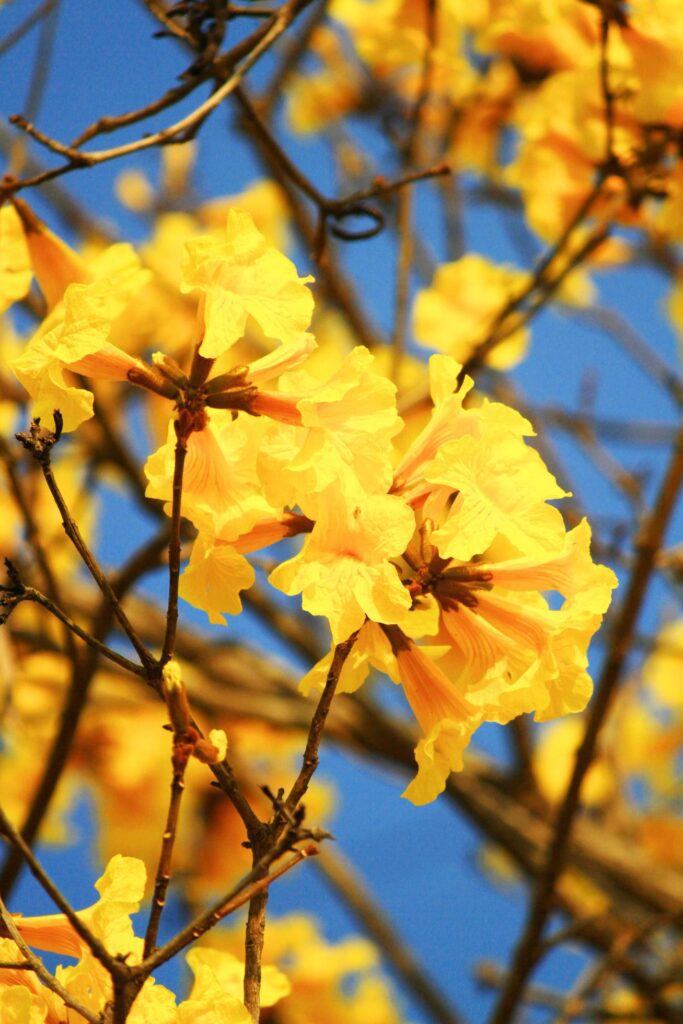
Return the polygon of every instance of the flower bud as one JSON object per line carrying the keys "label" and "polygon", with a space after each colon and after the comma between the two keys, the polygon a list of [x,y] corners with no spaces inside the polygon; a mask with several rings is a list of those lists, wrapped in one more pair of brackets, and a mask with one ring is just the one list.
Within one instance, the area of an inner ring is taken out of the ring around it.
{"label": "flower bud", "polygon": [[176,735],[184,735],[190,729],[190,712],[185,689],[182,680],[180,667],[176,661],[171,660],[162,668],[162,683],[171,722]]}

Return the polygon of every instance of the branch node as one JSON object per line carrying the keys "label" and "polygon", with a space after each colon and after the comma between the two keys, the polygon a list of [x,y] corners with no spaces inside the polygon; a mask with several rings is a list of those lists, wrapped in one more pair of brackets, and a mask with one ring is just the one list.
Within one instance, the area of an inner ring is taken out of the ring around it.
{"label": "branch node", "polygon": [[52,447],[58,443],[62,435],[63,427],[63,416],[57,408],[53,413],[54,423],[54,431],[41,426],[39,417],[33,418],[28,432],[16,432],[15,437],[22,445],[35,459],[39,464],[46,467],[50,465]]}

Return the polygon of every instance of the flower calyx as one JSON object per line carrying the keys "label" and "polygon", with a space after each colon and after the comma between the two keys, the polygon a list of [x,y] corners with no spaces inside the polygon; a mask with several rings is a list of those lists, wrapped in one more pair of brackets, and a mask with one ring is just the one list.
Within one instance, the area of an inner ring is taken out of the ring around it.
{"label": "flower calyx", "polygon": [[442,607],[449,610],[455,610],[459,604],[474,610],[477,605],[476,590],[492,590],[492,573],[488,570],[478,569],[476,564],[453,564],[453,559],[444,559],[435,550],[429,560],[415,568],[415,574],[405,584],[414,601],[428,593],[432,593]]}
{"label": "flower calyx", "polygon": [[248,380],[249,367],[242,365],[210,379],[206,380],[214,361],[201,358],[200,364],[195,360],[189,377],[173,359],[165,354],[157,352],[152,357],[153,366],[142,363],[128,371],[129,382],[175,402],[179,411],[180,433],[186,437],[192,432],[202,430],[206,425],[206,407],[259,415],[252,407],[259,388]]}

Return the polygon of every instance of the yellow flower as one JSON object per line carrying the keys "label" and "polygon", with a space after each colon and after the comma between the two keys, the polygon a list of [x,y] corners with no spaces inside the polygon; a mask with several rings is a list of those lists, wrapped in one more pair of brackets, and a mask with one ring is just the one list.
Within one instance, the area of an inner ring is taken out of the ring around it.
{"label": "yellow flower", "polygon": [[28,292],[33,274],[29,253],[20,218],[12,205],[0,206],[0,314],[17,301],[23,298]]}
{"label": "yellow flower", "polygon": [[[186,958],[196,977],[189,998],[177,1006],[174,994],[148,977],[128,1016],[131,1024],[248,1024],[251,1019],[243,1004],[241,995],[244,965],[228,952],[209,949],[192,949]],[[129,915],[138,910],[144,891],[146,873],[143,863],[136,858],[117,856],[111,859],[103,876],[96,884],[101,899],[90,908],[79,912],[79,916],[112,953],[125,957],[130,964],[140,963],[144,940],[134,936]],[[28,945],[75,957],[78,962],[71,967],[58,966],[54,975],[70,995],[96,1014],[101,1013],[112,994],[111,976],[92,955],[63,914],[14,919]],[[0,969],[0,1020],[20,1024],[58,1024],[65,1020],[66,1010],[60,999],[37,982],[31,972],[10,969]],[[271,1006],[289,993],[291,987],[286,977],[274,965],[263,968],[263,1006]],[[23,959],[14,943],[7,939],[0,939],[0,955],[7,963]],[[74,1012],[68,1011],[70,1021]]]}
{"label": "yellow flower", "polygon": [[132,248],[124,244],[117,244],[108,249],[83,268],[84,281],[65,282],[58,276],[64,266],[59,264],[57,277],[47,279],[67,288],[22,354],[11,362],[11,368],[32,397],[32,413],[50,425],[55,408],[62,413],[65,430],[72,430],[92,415],[93,397],[91,393],[72,384],[67,373],[81,374],[103,380],[126,380],[129,371],[141,369],[141,362],[108,341],[115,320],[122,316],[131,300],[147,279]]}
{"label": "yellow flower", "polygon": [[[353,693],[365,682],[371,668],[385,674],[396,683],[400,681],[397,674],[395,660],[387,639],[381,627],[372,621],[366,621],[362,627],[354,644],[342,667],[336,691],[338,693]],[[299,689],[306,697],[312,692],[322,692],[333,660],[334,650],[333,648],[309,670],[300,681]]]}
{"label": "yellow flower", "polygon": [[683,676],[683,620],[675,620],[662,628],[658,634],[655,648],[644,664],[642,671],[644,681],[661,704],[678,712],[683,711],[683,694],[680,681]]}
{"label": "yellow flower", "polygon": [[253,219],[256,227],[264,236],[268,244],[280,250],[286,250],[289,241],[288,225],[291,214],[284,192],[275,182],[267,179],[256,179],[239,193],[213,199],[203,203],[196,209],[196,218],[206,228],[223,233],[228,212],[231,207],[238,207],[248,212]]}
{"label": "yellow flower", "polygon": [[534,434],[531,423],[511,408],[484,398],[480,405],[465,406],[473,386],[473,380],[467,375],[459,389],[455,390],[461,365],[450,356],[434,355],[429,360],[430,391],[433,407],[429,420],[405,452],[395,470],[392,491],[401,494],[415,508],[421,507],[425,500],[434,490],[434,485],[427,478],[432,462],[442,448],[450,442],[463,437],[482,438],[492,426],[518,437]]}
{"label": "yellow flower", "polygon": [[[190,561],[181,578],[180,595],[191,604],[207,612],[211,622],[225,624],[224,613],[239,614],[242,608],[239,592],[253,585],[255,573],[243,555],[249,551],[258,550],[298,531],[293,521],[294,517],[271,505],[262,494],[262,487],[256,471],[255,452],[268,425],[265,420],[250,418],[233,419],[229,413],[212,409],[203,430],[194,432],[189,436],[183,481],[182,514],[198,527],[199,533],[194,543]],[[170,422],[167,442],[148,459],[145,469],[149,482],[146,492],[147,497],[170,501],[174,468],[175,433]]]}
{"label": "yellow flower", "polygon": [[[465,362],[474,349],[498,326],[497,318],[508,302],[522,291],[528,279],[528,274],[507,267],[494,265],[484,258],[475,254],[469,254],[455,262],[441,265],[437,270],[431,286],[418,292],[414,308],[414,331],[416,339],[422,345],[448,353],[461,362]],[[487,359],[488,363],[497,368],[507,368],[519,362],[525,354],[528,340],[527,328],[518,328],[492,350]]]}
{"label": "yellow flower", "polygon": [[[248,1024],[250,1019],[242,1004],[244,963],[227,951],[202,946],[191,950],[185,957],[195,976],[195,983],[187,1001],[179,1005],[179,1019],[182,1024],[191,1024],[204,1018],[192,1014],[200,1011],[203,1003],[209,1011],[212,997],[218,996],[223,1000],[228,1016],[215,1018],[239,1024],[244,1020]],[[275,966],[265,964],[262,968],[260,1002],[262,1007],[273,1006],[291,992],[291,985],[286,976]]]}
{"label": "yellow flower", "polygon": [[[225,539],[232,539],[247,531],[266,515],[273,515],[274,509],[262,496],[260,481],[256,471],[254,452],[258,449],[267,423],[250,417],[233,419],[229,412],[211,410],[207,413],[204,429],[191,433],[188,439],[183,481],[182,514],[198,527],[209,526],[219,535],[225,526]],[[171,502],[176,440],[173,422],[169,422],[166,443],[148,458],[145,468],[148,484],[145,495],[149,498]]]}
{"label": "yellow flower", "polygon": [[436,493],[425,503],[425,514],[440,523],[432,538],[442,556],[465,561],[483,552],[499,537],[504,538],[521,553],[534,555],[560,551],[564,538],[564,527],[561,512],[546,502],[566,495],[536,452],[510,431],[499,431],[494,428],[480,438],[466,436],[450,442],[441,448],[425,472],[427,480],[458,495],[441,521],[437,518],[436,509],[443,504],[443,494]]}
{"label": "yellow flower", "polygon": [[[0,971],[0,1021],[4,1024],[60,1024],[64,1019],[64,1006],[61,1000],[42,985],[33,972],[3,967]],[[21,962],[25,959],[14,942],[8,939],[0,939],[0,957],[5,963]]]}
{"label": "yellow flower", "polygon": [[270,583],[290,595],[301,593],[304,610],[329,618],[334,644],[339,643],[361,626],[367,617],[376,622],[397,622],[410,606],[410,596],[402,585],[396,567],[389,562],[404,551],[413,532],[414,518],[412,511],[400,498],[388,495],[369,495],[350,500],[339,487],[332,486],[322,495],[316,523],[299,554],[276,568],[269,577]]}
{"label": "yellow flower", "polygon": [[[579,717],[571,717],[554,723],[544,728],[534,750],[535,777],[542,792],[548,801],[556,803],[562,799],[572,774],[576,752],[585,732],[585,723]],[[614,794],[617,784],[615,774],[606,758],[598,758],[592,763],[581,791],[582,804],[593,807],[602,806]]]}
{"label": "yellow flower", "polygon": [[620,34],[622,46],[613,45],[610,58],[626,56],[626,78],[629,89],[628,104],[637,118],[644,123],[670,124],[677,128],[683,127],[683,85],[679,71],[683,47],[683,18],[680,4],[675,0],[661,0],[655,5],[644,0],[635,0],[629,6],[628,24]]}
{"label": "yellow flower", "polygon": [[14,205],[16,214],[20,220],[31,267],[45,299],[48,311],[52,311],[62,298],[68,286],[73,283],[84,283],[90,280],[92,276],[85,260],[61,239],[48,229],[23,199],[14,199]]}
{"label": "yellow flower", "polygon": [[259,455],[258,468],[267,496],[273,505],[301,505],[307,513],[310,501],[329,486],[341,482],[348,492],[382,493],[387,490],[391,481],[391,440],[402,427],[396,409],[395,386],[375,369],[373,355],[362,346],[357,346],[344,359],[333,375],[323,382],[302,371],[281,376],[277,394],[259,395],[253,409],[285,421],[271,427],[264,438]]}
{"label": "yellow flower", "polygon": [[[280,1024],[299,1024],[322,1021],[326,1024],[399,1024],[403,1019],[397,1008],[396,995],[387,979],[380,974],[380,950],[366,938],[350,936],[332,944],[321,933],[314,920],[304,914],[293,914],[280,919],[270,917],[265,935],[264,964],[278,964],[285,970],[291,991],[278,1002],[274,1016]],[[234,929],[216,936],[228,949],[239,950],[244,942],[241,931]]]}
{"label": "yellow flower", "polygon": [[326,24],[316,29],[312,37],[310,48],[322,66],[313,73],[290,75],[287,82],[288,118],[293,131],[302,134],[315,133],[328,126],[332,120],[343,116],[355,108],[361,98],[362,90],[362,81],[357,67],[349,61],[340,36]]}
{"label": "yellow flower", "polygon": [[[608,606],[617,579],[608,568],[592,564],[589,553],[590,531],[585,521],[567,535],[564,550],[557,555],[519,559],[506,550],[498,562],[494,548],[474,563],[431,561],[437,575],[427,584],[441,607],[442,630],[436,641],[450,644],[450,649],[439,658],[439,664],[457,681],[469,701],[482,709],[487,720],[504,723],[520,714],[534,711],[538,721],[583,709],[593,688],[586,670],[586,649]],[[566,598],[561,608],[552,609],[541,593],[554,590]]]}
{"label": "yellow flower", "polygon": [[236,616],[243,610],[239,593],[252,586],[255,579],[254,571],[246,559],[229,544],[211,541],[205,534],[200,534],[193,547],[189,563],[182,575],[180,583],[180,596],[194,606],[206,612],[212,624],[227,624],[223,612]]}
{"label": "yellow flower", "polygon": [[267,243],[246,210],[236,207],[228,211],[225,238],[219,240],[209,235],[191,239],[186,244],[186,256],[180,288],[184,292],[199,291],[204,297],[204,335],[200,350],[201,356],[214,359],[222,355],[245,334],[249,316],[257,323],[266,337],[286,343],[296,343],[309,325],[313,309],[313,299],[308,285],[312,277],[300,278],[293,263],[283,254]]}
{"label": "yellow flower", "polygon": [[179,1005],[177,1015],[178,1024],[229,1024],[250,1024],[251,1017],[238,997],[230,992],[226,992],[209,965],[202,962],[202,951],[194,950],[187,957],[194,974],[194,983],[189,998]]}
{"label": "yellow flower", "polygon": [[439,125],[437,100],[444,98],[451,108],[459,106],[463,96],[471,90],[476,74],[462,52],[465,42],[461,28],[464,20],[461,3],[457,0],[445,0],[437,6],[433,42],[430,38],[427,4],[404,0],[336,0],[329,13],[347,29],[360,58],[378,79],[408,101],[412,103],[420,90],[425,52],[430,47],[432,97],[424,109],[425,121],[429,124],[436,112]]}
{"label": "yellow flower", "polygon": [[[417,748],[418,775],[405,794],[417,804],[434,798],[443,788],[448,772],[462,767],[462,753],[476,727],[483,721],[506,723],[519,714],[534,712],[540,721],[583,709],[593,688],[587,670],[587,646],[609,605],[616,578],[609,568],[593,564],[590,554],[590,529],[585,521],[567,534],[559,511],[548,502],[565,495],[534,449],[526,445],[523,435],[533,433],[530,424],[515,411],[499,403],[470,401],[471,379],[453,393],[460,367],[449,357],[432,357],[430,368],[434,413],[398,464],[390,498],[401,498],[411,513],[400,536],[366,529],[365,510],[374,502],[373,520],[393,522],[385,494],[350,502],[340,483],[321,492],[309,510],[316,523],[300,554],[271,574],[271,581],[287,593],[302,592],[304,609],[328,616],[335,644],[360,627],[361,631],[340,675],[339,692],[352,691],[362,684],[371,665],[402,685],[424,735]],[[317,664],[301,682],[304,690],[323,685],[330,663],[330,655]],[[380,578],[392,605],[380,608],[368,596]],[[553,590],[564,599],[550,604],[543,594]]]}
{"label": "yellow flower", "polygon": [[518,74],[513,63],[505,60],[499,60],[490,64],[485,74],[479,79],[464,103],[456,124],[446,157],[453,167],[470,169],[487,175],[495,180],[500,173],[498,166],[500,137],[515,101],[520,84]]}
{"label": "yellow flower", "polygon": [[518,65],[532,74],[559,70],[585,62],[595,51],[598,39],[598,13],[587,5],[575,3],[571,0],[516,0],[513,4],[506,0],[486,0],[477,25],[476,44],[485,53],[500,52],[511,56]]}
{"label": "yellow flower", "polygon": [[470,703],[427,653],[398,630],[390,627],[387,631],[396,658],[397,670],[407,699],[424,735],[414,750],[419,772],[402,795],[418,806],[431,801],[443,790],[448,773],[463,769],[462,755],[475,729],[482,721],[482,712]]}
{"label": "yellow flower", "polygon": [[[102,877],[94,884],[100,895],[100,900],[77,914],[112,954],[131,955],[133,962],[140,957],[142,950],[142,940],[134,936],[130,915],[138,911],[144,893],[146,881],[146,871],[143,862],[134,857],[124,857],[117,854],[110,860]],[[88,948],[62,913],[35,917],[18,917],[15,923],[28,945],[53,952],[78,957]]]}

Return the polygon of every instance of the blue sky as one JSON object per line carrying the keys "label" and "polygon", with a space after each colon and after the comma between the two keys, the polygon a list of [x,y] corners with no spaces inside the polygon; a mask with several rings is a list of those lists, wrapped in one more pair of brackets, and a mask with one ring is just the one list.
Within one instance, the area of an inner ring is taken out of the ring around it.
{"label": "blue sky", "polygon": [[[491,999],[472,981],[471,968],[478,959],[505,959],[520,929],[524,904],[520,890],[502,891],[483,878],[476,858],[481,841],[471,826],[442,799],[419,810],[399,798],[404,781],[377,767],[328,749],[324,754],[321,773],[336,782],[340,804],[332,827],[342,850],[352,858],[431,973],[472,1022],[482,1020]],[[50,79],[36,123],[54,137],[68,141],[101,112],[113,113],[143,104],[163,92],[183,68],[184,56],[169,40],[152,40],[153,22],[132,0],[118,2],[62,0]],[[590,378],[598,415],[676,422],[675,409],[649,379],[609,339],[552,310],[541,315],[535,325],[532,356],[514,372],[515,381],[536,403],[572,407]],[[620,310],[673,368],[677,366],[676,339],[662,312],[666,284],[656,272],[641,266],[604,274],[599,281],[602,302]],[[257,175],[256,164],[244,145],[233,143],[229,130],[231,110],[219,109],[201,134],[196,186],[206,198],[237,192]],[[123,168],[142,168],[155,180],[159,156],[148,153],[63,178],[61,184],[123,238],[143,239],[148,226],[115,201],[113,183]],[[100,872],[90,850],[91,812],[85,796],[76,809],[75,826],[83,842],[66,851],[43,850],[47,863],[76,904],[92,902],[92,883]],[[312,871],[305,866],[273,890],[272,906],[275,913],[306,906],[322,919],[328,936],[334,937],[356,928]],[[393,269],[385,236],[347,250],[347,270],[373,298],[375,317],[386,328],[392,301]],[[602,515],[628,517],[629,509],[566,435],[557,435],[557,445],[577,494]],[[0,61],[0,108],[5,115],[23,111],[36,40],[35,32]],[[100,553],[105,564],[116,566],[127,553],[136,517],[113,492],[107,495],[100,526]],[[497,212],[475,207],[466,216],[467,246],[501,261],[518,260]],[[289,139],[289,151],[332,191],[329,168],[316,145]],[[550,959],[538,978],[564,987],[583,962],[580,953],[561,953]],[[616,444],[614,451],[628,459],[632,469],[650,471],[650,494],[661,472],[661,453],[653,449],[628,450]],[[25,877],[12,903],[26,913],[48,910]],[[478,735],[477,745],[497,756],[505,756],[506,742],[500,728],[489,726]],[[649,628],[674,605],[662,588],[656,588],[643,624]],[[440,236],[428,199],[418,199],[419,221],[438,252]],[[0,11],[0,39],[31,9],[17,0]],[[149,129],[168,123],[194,104],[186,101],[178,110],[154,120]],[[204,626],[204,616],[185,607],[186,622]],[[30,195],[55,228],[61,228],[47,205]],[[407,1003],[407,1020],[427,1019],[413,1004]],[[670,540],[681,537],[680,512]],[[137,134],[134,128],[116,137],[120,142]],[[48,165],[56,159],[51,154],[39,154]],[[600,663],[597,645],[592,661]]]}

